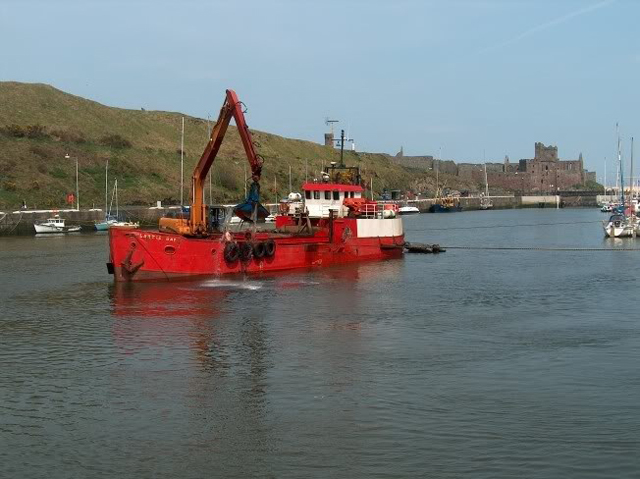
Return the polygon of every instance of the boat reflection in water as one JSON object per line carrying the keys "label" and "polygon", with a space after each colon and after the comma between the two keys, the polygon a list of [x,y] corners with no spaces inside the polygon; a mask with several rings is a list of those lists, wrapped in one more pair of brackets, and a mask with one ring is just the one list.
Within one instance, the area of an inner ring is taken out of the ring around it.
{"label": "boat reflection in water", "polygon": [[[246,469],[245,456],[237,450],[249,451],[254,464],[269,463],[271,450],[290,441],[291,430],[285,425],[307,420],[311,428],[321,428],[336,417],[335,402],[322,399],[347,394],[362,383],[361,371],[367,371],[368,360],[383,340],[375,332],[379,324],[372,311],[371,294],[379,290],[382,281],[397,283],[404,264],[402,259],[256,276],[211,278],[207,280],[169,283],[116,283],[110,286],[113,341],[117,359],[114,373],[110,377],[110,387],[131,403],[143,405],[144,410],[163,411],[163,433],[196,438],[225,460],[221,476],[234,476],[233,471]],[[353,412],[342,413],[340,421],[354,422]],[[141,411],[133,409],[128,421],[137,422]]]}
{"label": "boat reflection in water", "polygon": [[[115,283],[110,285],[111,309],[114,320],[113,329],[116,344],[129,352],[142,351],[154,346],[194,350],[204,363],[217,355],[212,352],[224,350],[223,339],[236,346],[244,340],[235,334],[254,334],[243,330],[265,327],[261,323],[268,322],[270,328],[282,338],[294,339],[302,333],[321,330],[359,330],[366,307],[362,302],[362,297],[372,285],[384,281],[396,281],[404,265],[402,259],[380,262],[355,264],[303,271],[232,277],[226,276],[194,281],[147,283]],[[327,304],[327,293],[332,300]]]}

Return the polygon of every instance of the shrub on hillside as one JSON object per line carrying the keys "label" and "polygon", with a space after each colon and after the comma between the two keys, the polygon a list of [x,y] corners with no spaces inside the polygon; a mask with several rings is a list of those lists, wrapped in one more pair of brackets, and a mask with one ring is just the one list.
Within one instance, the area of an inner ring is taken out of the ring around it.
{"label": "shrub on hillside", "polygon": [[26,136],[26,132],[24,128],[19,125],[13,124],[11,125],[6,125],[0,128],[0,131],[3,135],[16,138],[21,138]]}
{"label": "shrub on hillside", "polygon": [[100,139],[100,143],[106,146],[119,149],[130,148],[132,145],[130,141],[120,135],[116,134],[113,134],[104,136]]}
{"label": "shrub on hillside", "polygon": [[15,191],[17,190],[17,186],[15,182],[10,180],[6,180],[3,185],[4,189],[8,191]]}
{"label": "shrub on hillside", "polygon": [[26,137],[33,139],[43,139],[49,137],[45,126],[37,124],[32,125],[25,126]]}
{"label": "shrub on hillside", "polygon": [[79,143],[86,143],[86,139],[82,133],[77,131],[56,129],[50,132],[50,136],[57,141]]}

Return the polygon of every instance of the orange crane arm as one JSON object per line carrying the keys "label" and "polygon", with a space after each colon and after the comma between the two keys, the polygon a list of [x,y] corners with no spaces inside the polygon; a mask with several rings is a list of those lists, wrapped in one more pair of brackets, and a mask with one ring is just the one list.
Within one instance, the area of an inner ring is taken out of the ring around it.
{"label": "orange crane arm", "polygon": [[204,202],[204,183],[208,173],[219,151],[231,119],[234,118],[247,158],[250,164],[253,182],[259,183],[263,161],[255,152],[252,138],[241,107],[241,103],[233,90],[226,90],[226,97],[221,109],[218,119],[213,129],[208,143],[192,175],[192,183],[191,210],[189,224],[190,233],[194,235],[204,234],[207,230],[207,223],[208,219]]}

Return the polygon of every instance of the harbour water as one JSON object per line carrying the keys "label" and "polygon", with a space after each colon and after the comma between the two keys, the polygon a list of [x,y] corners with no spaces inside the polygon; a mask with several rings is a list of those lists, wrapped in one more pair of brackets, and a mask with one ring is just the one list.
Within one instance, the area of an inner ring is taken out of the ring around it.
{"label": "harbour water", "polygon": [[[407,241],[471,247],[544,247],[551,250],[452,249],[441,255],[408,255],[401,260],[295,272],[261,277],[211,279],[179,283],[114,286],[106,271],[106,234],[0,238],[0,477],[115,477],[198,478],[203,477],[558,478],[640,477],[640,332],[639,305],[640,251],[618,251],[625,248],[640,248],[640,239],[605,240],[599,222],[607,216],[595,210],[555,210],[541,209],[415,215],[405,219]],[[552,251],[573,247],[603,250]]]}

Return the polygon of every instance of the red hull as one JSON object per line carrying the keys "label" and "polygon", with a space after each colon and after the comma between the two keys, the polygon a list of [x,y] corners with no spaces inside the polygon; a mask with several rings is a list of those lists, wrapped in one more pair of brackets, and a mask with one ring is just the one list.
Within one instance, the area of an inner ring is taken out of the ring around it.
{"label": "red hull", "polygon": [[[219,234],[206,238],[193,238],[171,233],[155,232],[137,229],[111,228],[109,232],[110,264],[116,281],[153,281],[186,278],[196,276],[268,272],[362,261],[383,260],[402,256],[404,235],[362,238],[357,236],[357,219],[343,218],[334,221],[332,225],[318,228],[312,236],[259,232],[249,242],[254,245],[272,239],[275,243],[275,250],[271,256],[253,257],[229,261],[225,256],[225,247],[230,238]],[[247,241],[243,233],[235,233],[231,240],[240,246]]]}

